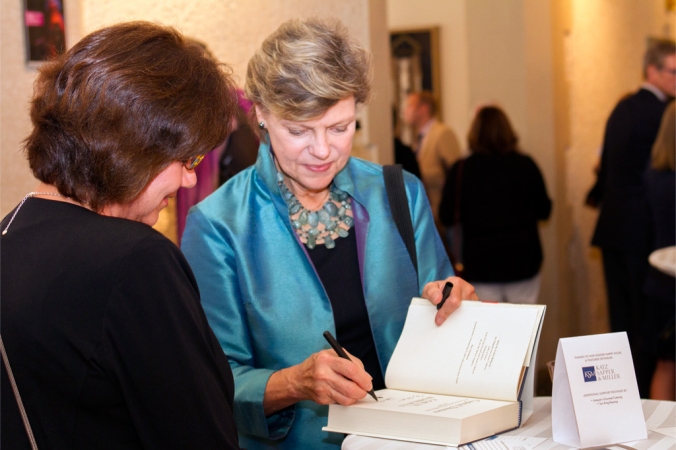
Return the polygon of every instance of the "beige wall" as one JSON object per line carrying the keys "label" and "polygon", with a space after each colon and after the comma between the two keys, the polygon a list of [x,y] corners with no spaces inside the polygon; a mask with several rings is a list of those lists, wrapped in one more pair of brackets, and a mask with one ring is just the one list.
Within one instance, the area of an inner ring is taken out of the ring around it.
{"label": "beige wall", "polygon": [[392,80],[390,76],[390,65],[389,32],[386,20],[382,20],[386,14],[387,0],[369,0],[369,21],[370,41],[374,67],[373,90],[371,102],[368,109],[369,139],[372,144],[374,155],[368,158],[382,164],[394,164],[393,134],[391,113],[392,97]]}
{"label": "beige wall", "polygon": [[[174,26],[183,32],[205,42],[219,59],[230,64],[240,84],[243,80],[248,59],[266,36],[289,18],[313,15],[321,17],[331,16],[341,19],[360,40],[370,47],[372,38],[382,48],[387,40],[386,29],[381,25],[380,35],[372,33],[369,20],[383,21],[385,4],[383,0],[369,4],[369,0],[245,0],[167,0],[160,2],[148,0],[73,0],[66,2],[67,46],[84,35],[101,27],[122,21],[143,19]],[[35,71],[24,66],[21,1],[14,0],[1,2],[1,54],[0,179],[0,216],[5,214],[37,183],[30,174],[20,151],[22,140],[30,130],[27,112]],[[387,127],[383,131],[369,127],[369,108],[363,108],[360,114],[364,126],[365,144],[373,143],[378,150],[386,152],[384,159],[391,153],[391,136]],[[388,88],[377,85],[375,89],[376,98],[386,103],[389,112]],[[381,119],[377,114],[373,118]]]}
{"label": "beige wall", "polygon": [[165,0],[161,2],[146,0],[80,0],[82,4],[83,32],[87,33],[101,27],[122,21],[143,19],[174,26],[182,32],[205,42],[217,58],[231,65],[241,84],[243,83],[247,63],[251,56],[265,38],[284,21],[292,18],[316,15],[320,17],[332,16],[341,19],[362,42],[369,46],[368,13],[368,4],[366,0],[286,0],[280,1],[258,0],[196,0],[192,1],[180,0]]}
{"label": "beige wall", "polygon": [[439,52],[441,67],[441,101],[443,121],[457,132],[461,147],[465,148],[464,135],[471,119],[470,100],[469,101],[468,54],[466,9],[466,0],[387,0],[387,22],[390,29],[416,29],[438,26],[439,30]]}

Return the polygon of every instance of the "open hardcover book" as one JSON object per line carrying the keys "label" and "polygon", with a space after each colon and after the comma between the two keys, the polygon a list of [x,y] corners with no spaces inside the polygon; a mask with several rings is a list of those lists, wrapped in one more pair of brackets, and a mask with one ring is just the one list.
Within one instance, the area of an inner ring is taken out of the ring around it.
{"label": "open hardcover book", "polygon": [[532,412],[533,374],[538,342],[545,310],[545,305],[523,305],[466,301],[439,328],[434,322],[436,307],[425,299],[414,298],[411,303],[403,330],[387,369],[385,379],[386,389],[376,391],[378,402],[368,396],[351,406],[329,405],[328,426],[322,428],[327,431],[450,446],[457,446],[521,426]]}

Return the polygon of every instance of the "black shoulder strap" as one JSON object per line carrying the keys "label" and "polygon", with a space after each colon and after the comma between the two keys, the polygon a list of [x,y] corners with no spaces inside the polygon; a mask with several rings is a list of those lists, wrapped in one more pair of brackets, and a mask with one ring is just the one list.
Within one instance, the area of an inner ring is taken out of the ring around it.
{"label": "black shoulder strap", "polygon": [[398,230],[406,246],[417,275],[418,273],[417,255],[416,251],[413,227],[403,179],[402,168],[400,164],[383,166],[383,173],[385,184],[387,194],[391,211]]}

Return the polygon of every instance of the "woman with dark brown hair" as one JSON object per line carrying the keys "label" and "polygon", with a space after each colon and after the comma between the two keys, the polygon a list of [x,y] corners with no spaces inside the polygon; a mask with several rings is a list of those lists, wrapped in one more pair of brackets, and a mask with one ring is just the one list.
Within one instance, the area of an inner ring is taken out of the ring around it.
{"label": "woman with dark brown hair", "polygon": [[505,301],[520,303],[536,303],[540,285],[539,272],[543,257],[536,223],[549,217],[552,204],[548,196],[542,175],[533,160],[519,150],[518,138],[504,112],[496,106],[485,106],[478,111],[472,124],[468,137],[470,156],[455,163],[449,170],[440,207],[440,219],[445,225],[450,227],[459,221],[462,225],[462,253],[464,268],[463,276],[473,285],[479,297],[486,300]]}
{"label": "woman with dark brown hair", "polygon": [[[192,187],[196,181],[194,169],[205,153],[224,142],[234,110],[233,85],[225,71],[199,47],[188,42],[175,30],[143,22],[111,26],[88,35],[62,56],[40,68],[31,109],[33,131],[24,143],[30,168],[40,183],[2,222],[1,253],[2,337],[19,394],[10,387],[10,371],[2,366],[2,449],[28,448],[30,442],[24,427],[32,429],[37,446],[53,449],[130,448],[238,448],[233,415],[233,380],[230,367],[205,317],[193,273],[177,247],[150,227],[179,187]],[[20,402],[28,420],[22,421]]]}

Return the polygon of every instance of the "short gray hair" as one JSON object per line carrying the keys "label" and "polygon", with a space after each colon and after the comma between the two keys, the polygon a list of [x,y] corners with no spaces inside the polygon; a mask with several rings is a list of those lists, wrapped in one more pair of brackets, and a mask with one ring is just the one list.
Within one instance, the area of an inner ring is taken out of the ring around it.
{"label": "short gray hair", "polygon": [[311,120],[321,116],[331,107],[343,99],[353,95],[357,103],[365,103],[369,100],[372,74],[371,58],[369,52],[357,41],[350,37],[348,29],[338,20],[322,20],[311,18],[289,20],[283,24],[265,40],[248,64],[245,88],[246,95],[255,104],[278,117],[300,121]]}

